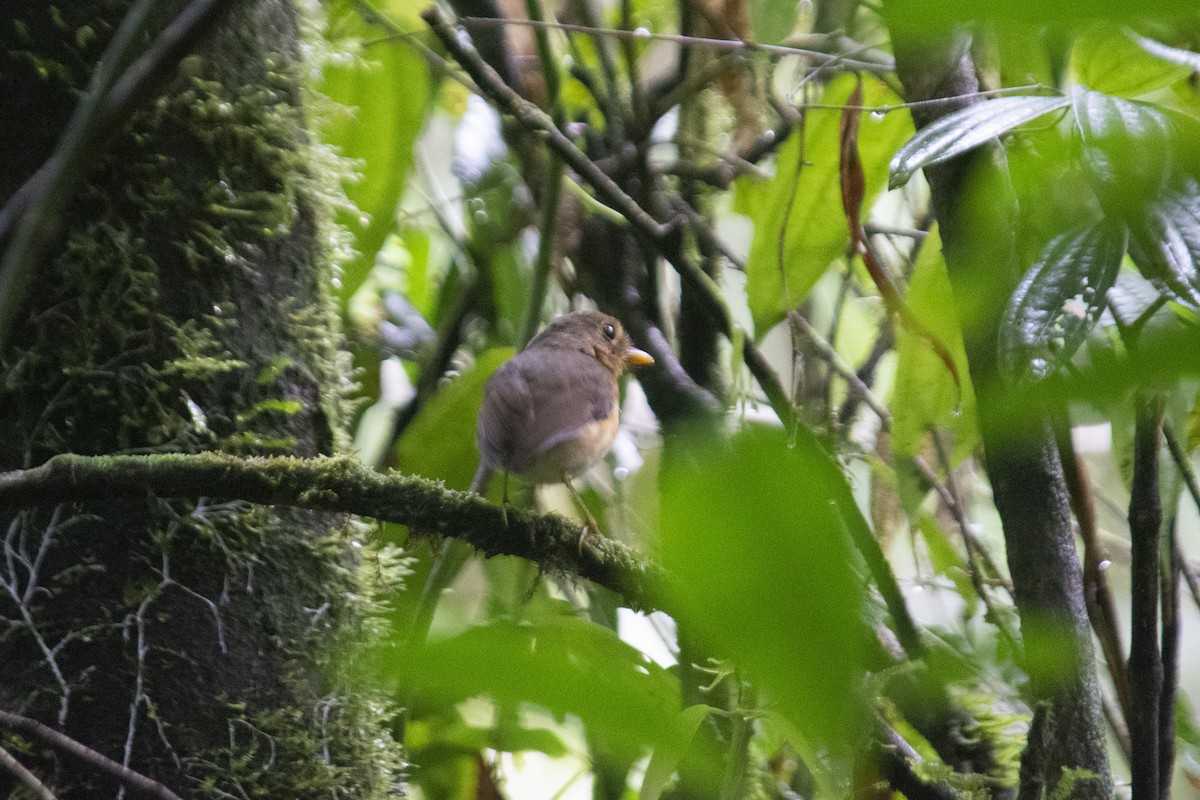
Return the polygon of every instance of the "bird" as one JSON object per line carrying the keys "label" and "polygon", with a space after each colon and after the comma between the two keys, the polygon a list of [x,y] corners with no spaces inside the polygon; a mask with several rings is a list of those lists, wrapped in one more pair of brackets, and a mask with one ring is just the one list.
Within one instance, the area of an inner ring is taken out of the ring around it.
{"label": "bird", "polygon": [[570,481],[587,470],[609,451],[619,427],[619,379],[627,367],[654,363],[652,356],[635,346],[617,318],[596,311],[579,311],[556,318],[528,343],[525,349],[501,365],[488,379],[477,422],[476,443],[481,456],[480,473],[502,470],[505,478],[503,508],[507,507],[507,481],[510,473],[531,484],[564,483],[588,519],[584,532],[600,530]]}

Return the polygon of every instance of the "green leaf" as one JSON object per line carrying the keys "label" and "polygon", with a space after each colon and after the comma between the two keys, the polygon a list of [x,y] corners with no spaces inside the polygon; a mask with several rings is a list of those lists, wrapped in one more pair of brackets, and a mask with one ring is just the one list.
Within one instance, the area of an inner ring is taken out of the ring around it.
{"label": "green leaf", "polygon": [[[965,379],[960,389],[939,357],[929,346],[927,341],[904,326],[897,326],[897,369],[894,395],[891,405],[893,415],[892,444],[894,454],[911,459],[924,451],[930,429],[935,426],[947,433],[951,442],[951,460],[955,465],[971,453],[978,441],[973,385]],[[915,316],[936,333],[949,349],[961,376],[969,375],[958,315],[942,252],[940,237],[936,229],[931,231],[923,245],[914,270],[905,299]]]}
{"label": "green leaf", "polygon": [[462,490],[468,488],[479,461],[475,445],[475,430],[478,413],[482,401],[484,384],[497,367],[513,355],[513,348],[492,348],[479,356],[474,367],[443,387],[428,401],[397,442],[396,451],[397,467],[404,472],[441,480],[449,487]]}
{"label": "green leaf", "polygon": [[[351,231],[357,256],[344,265],[339,296],[347,300],[366,278],[385,239],[393,227],[393,218],[413,162],[413,147],[432,106],[433,91],[428,66],[420,54],[404,43],[394,42],[371,47],[362,60],[336,60],[325,66],[318,90],[345,108],[344,113],[330,114],[321,130],[321,140],[336,146],[343,156],[361,161],[358,180],[345,187],[347,195],[360,213],[340,212],[337,220]],[[354,37],[365,39],[381,37],[383,29],[365,24],[357,12],[342,14],[337,35],[339,39]]]}
{"label": "green leaf", "polygon": [[1057,366],[1070,360],[1106,307],[1108,290],[1114,285],[1126,249],[1127,231],[1123,225],[1100,221],[1062,233],[1046,245],[1015,291],[1005,312],[999,335],[1000,356],[1005,367],[1017,376],[1031,374],[1037,378],[1046,377]]}
{"label": "green leaf", "polygon": [[700,726],[710,713],[717,710],[710,706],[698,704],[684,709],[673,719],[669,727],[655,745],[646,769],[638,796],[638,800],[659,800],[670,779],[675,772],[683,756]]}
{"label": "green leaf", "polygon": [[1094,187],[1107,211],[1121,215],[1135,215],[1146,204],[1165,191],[1174,165],[1173,157],[1175,126],[1165,112],[1152,105],[1124,99],[1078,86],[1072,88],[1070,100],[1075,117],[1077,134],[1082,144],[1083,160]]}
{"label": "green leaf", "polygon": [[[845,253],[849,246],[848,227],[842,210],[839,180],[839,109],[855,86],[854,77],[841,76],[828,86],[819,104],[832,107],[808,110],[803,136],[796,131],[780,150],[774,176],[764,188],[750,177],[739,179],[736,189],[740,207],[751,211],[755,229],[746,268],[748,301],[753,318],[755,337],[761,339],[790,309],[801,303],[832,261]],[[908,114],[865,114],[860,123],[859,148],[866,179],[865,209],[869,207],[883,187],[887,162],[898,145],[912,132]],[[889,89],[877,80],[863,79],[864,103],[873,106],[899,102]]]}
{"label": "green leaf", "polygon": [[963,556],[933,516],[929,514],[921,514],[917,522],[917,526],[927,546],[931,565],[936,573],[947,577],[954,583],[955,589],[966,605],[965,617],[973,616],[980,601],[969,578],[969,566]]}
{"label": "green leaf", "polygon": [[[1075,41],[1072,51],[1072,66],[1077,82],[1100,92],[1127,97],[1143,94],[1168,86],[1187,77],[1193,70],[1154,55],[1138,41],[1144,39],[1126,28],[1109,24],[1092,25]],[[1157,43],[1145,39],[1153,46]]]}
{"label": "green leaf", "polygon": [[791,0],[749,0],[749,5],[753,40],[759,44],[778,44],[788,37],[796,25],[797,17],[797,4]]}
{"label": "green leaf", "polygon": [[710,656],[730,659],[777,702],[779,708],[814,745],[846,753],[865,718],[858,690],[865,671],[865,654],[870,635],[862,619],[864,599],[862,581],[850,566],[854,561],[847,532],[853,528],[870,535],[841,470],[805,429],[797,430],[791,442],[781,430],[750,428],[729,442],[697,441],[681,462],[664,467],[660,551],[669,575],[681,626],[689,626]]}
{"label": "green leaf", "polygon": [[606,628],[576,617],[563,617],[530,623],[498,621],[469,629],[458,635],[428,645],[416,654],[397,652],[384,669],[397,679],[401,692],[416,692],[424,701],[451,704],[482,695],[503,706],[529,702],[543,707],[556,715],[577,715],[588,728],[589,735],[624,746],[652,744],[667,729],[679,708],[679,690],[676,678]]}
{"label": "green leaf", "polygon": [[1150,204],[1139,224],[1133,227],[1130,249],[1131,256],[1144,276],[1153,282],[1164,293],[1195,310],[1200,310],[1200,182],[1189,178],[1182,190],[1171,192]]}
{"label": "green leaf", "polygon": [[891,163],[889,184],[892,188],[903,185],[919,170],[927,166],[940,163],[980,146],[1018,126],[1051,112],[1066,107],[1070,101],[1067,97],[1047,96],[1015,96],[994,99],[976,103],[939,119],[921,130],[897,152]]}

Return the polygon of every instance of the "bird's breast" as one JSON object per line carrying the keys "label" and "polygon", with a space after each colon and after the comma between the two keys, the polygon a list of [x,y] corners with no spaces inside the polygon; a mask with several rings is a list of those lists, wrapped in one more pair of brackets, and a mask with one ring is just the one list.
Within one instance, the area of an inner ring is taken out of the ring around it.
{"label": "bird's breast", "polygon": [[518,474],[526,480],[535,483],[551,483],[561,481],[565,477],[574,477],[584,472],[604,457],[611,447],[619,428],[619,409],[615,403],[608,417],[581,426],[574,431],[573,435],[554,444],[541,453]]}

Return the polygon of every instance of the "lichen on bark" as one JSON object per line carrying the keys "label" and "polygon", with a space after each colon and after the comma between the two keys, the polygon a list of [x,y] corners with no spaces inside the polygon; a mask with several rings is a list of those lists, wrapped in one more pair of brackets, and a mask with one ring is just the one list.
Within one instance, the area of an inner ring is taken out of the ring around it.
{"label": "lichen on bark", "polygon": [[[0,470],[32,466],[62,451],[89,454],[220,450],[242,454],[330,454],[345,442],[349,380],[333,304],[327,176],[313,165],[327,162],[307,133],[300,15],[284,0],[238,2],[215,34],[181,64],[169,90],[140,110],[96,158],[68,204],[60,240],[39,268],[34,293],[0,362]],[[381,727],[377,703],[355,692],[335,655],[362,633],[363,601],[344,516],[310,511],[283,511],[210,501],[164,501],[149,497],[2,513],[5,559],[0,559],[0,707],[36,717],[187,796],[366,797],[390,795],[397,783],[397,750]],[[12,108],[27,108],[25,125],[0,124],[0,152],[18,154],[0,164],[0,190],[6,198],[50,154],[99,54],[131,2],[113,0],[52,5],[25,0],[14,4],[0,30],[0,85]],[[110,779],[0,733],[64,800],[117,789]]]}

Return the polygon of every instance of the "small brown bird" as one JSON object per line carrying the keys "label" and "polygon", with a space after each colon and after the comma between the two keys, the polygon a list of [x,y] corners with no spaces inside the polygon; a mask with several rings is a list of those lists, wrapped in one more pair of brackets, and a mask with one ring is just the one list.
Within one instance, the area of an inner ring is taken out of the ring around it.
{"label": "small brown bird", "polygon": [[570,483],[572,478],[587,470],[609,451],[620,424],[618,379],[627,366],[654,363],[651,355],[635,347],[617,319],[598,312],[577,312],[556,319],[530,341],[526,349],[502,365],[488,380],[477,424],[477,445],[482,457],[481,470],[505,470],[505,497],[509,472],[533,484],[563,482],[579,502],[592,529],[598,528]]}

